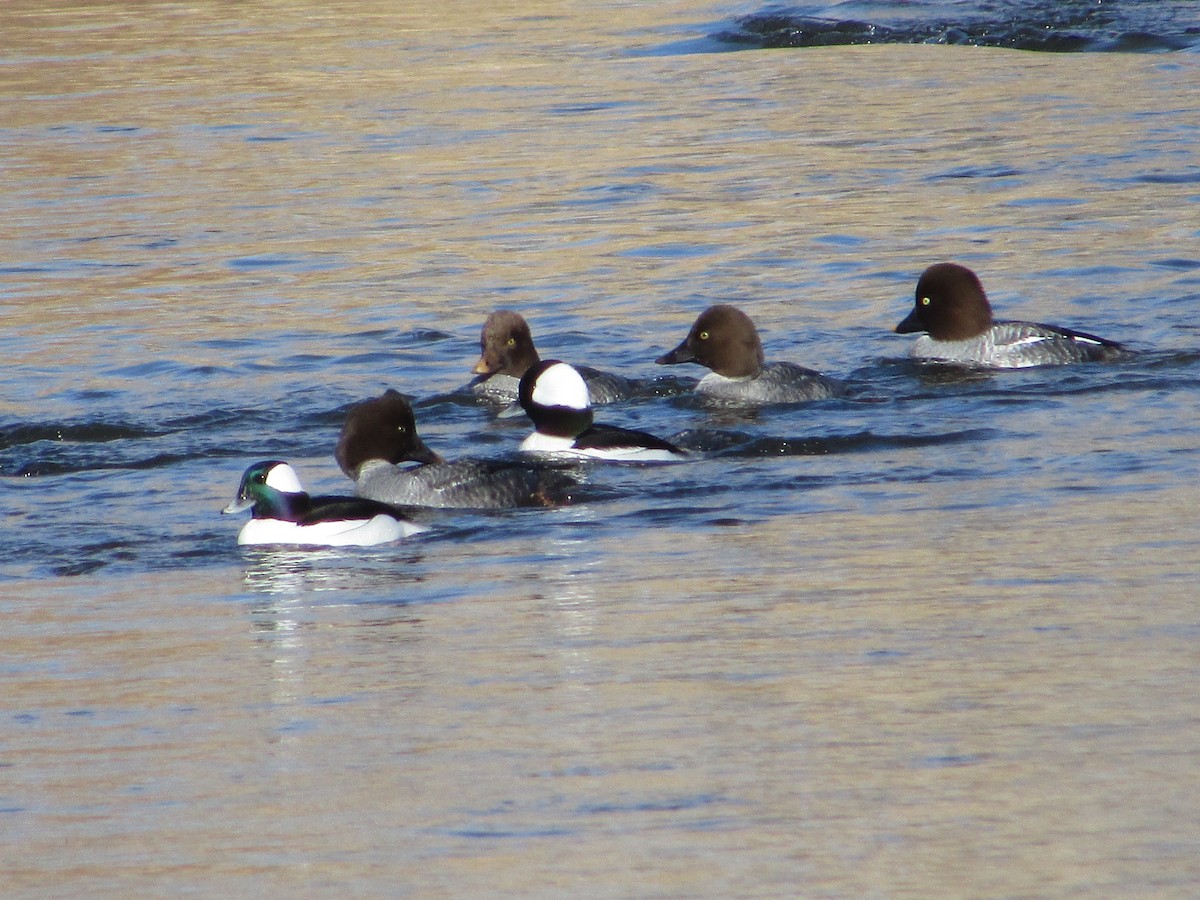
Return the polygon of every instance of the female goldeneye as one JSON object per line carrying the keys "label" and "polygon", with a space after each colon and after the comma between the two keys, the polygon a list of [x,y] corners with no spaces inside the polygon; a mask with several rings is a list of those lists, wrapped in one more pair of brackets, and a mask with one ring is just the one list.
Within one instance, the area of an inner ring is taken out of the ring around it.
{"label": "female goldeneye", "polygon": [[927,332],[915,341],[909,356],[925,361],[954,363],[995,368],[1015,368],[1089,361],[1113,360],[1130,354],[1121,344],[1089,334],[1049,325],[1017,321],[996,321],[979,278],[969,268],[953,263],[940,263],[927,267],[916,286],[914,310],[894,329],[898,333]]}
{"label": "female goldeneye", "polygon": [[[412,407],[402,394],[389,388],[383,395],[358,403],[348,413],[334,454],[341,468],[356,484],[356,495],[397,505],[465,509],[501,509],[525,506],[553,506],[569,502],[576,480],[561,470],[514,460],[464,460],[449,463],[425,445],[417,433]],[[418,462],[418,466],[401,467],[404,462]]]}
{"label": "female goldeneye", "polygon": [[809,401],[844,395],[845,387],[841,382],[804,367],[786,362],[764,363],[764,351],[757,331],[752,321],[744,312],[729,304],[716,304],[699,315],[683,342],[673,350],[657,359],[656,363],[669,365],[694,361],[713,370],[697,382],[695,389],[698,393],[724,401],[751,404],[760,404]]}
{"label": "female goldeneye", "polygon": [[[510,403],[518,399],[519,381],[529,368],[540,361],[527,321],[518,313],[508,310],[498,310],[488,315],[480,336],[481,356],[471,371],[479,377],[470,386],[475,395],[499,402]],[[628,398],[635,392],[630,381],[620,376],[586,367],[577,368],[588,386],[590,399],[593,404],[605,404]]]}
{"label": "female goldeneye", "polygon": [[236,498],[222,511],[228,515],[250,508],[253,517],[239,532],[238,543],[245,545],[280,544],[314,546],[368,546],[392,541],[429,529],[403,516],[400,511],[386,504],[357,497],[311,496],[304,491],[294,470],[287,463],[279,461],[263,461],[250,466],[244,474]]}
{"label": "female goldeneye", "polygon": [[665,461],[686,458],[686,452],[648,433],[594,423],[588,388],[579,372],[566,363],[556,360],[544,360],[531,367],[520,380],[519,402],[534,424],[536,430],[519,445],[522,452],[625,461]]}

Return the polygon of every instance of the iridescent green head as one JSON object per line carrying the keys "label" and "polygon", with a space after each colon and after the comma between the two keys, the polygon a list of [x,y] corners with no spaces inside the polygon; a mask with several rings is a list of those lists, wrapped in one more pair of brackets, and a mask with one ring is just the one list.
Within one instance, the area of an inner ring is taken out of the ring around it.
{"label": "iridescent green head", "polygon": [[286,463],[275,459],[254,464],[245,471],[235,499],[222,511],[227,514],[236,513],[251,508],[253,518],[293,518],[297,510],[307,504],[307,497],[294,470]]}

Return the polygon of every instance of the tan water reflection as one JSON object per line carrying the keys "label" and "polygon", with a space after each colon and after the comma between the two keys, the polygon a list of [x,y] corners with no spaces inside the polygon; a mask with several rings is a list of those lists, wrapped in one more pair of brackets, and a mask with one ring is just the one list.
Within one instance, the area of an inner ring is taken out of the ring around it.
{"label": "tan water reflection", "polygon": [[[0,655],[7,665],[0,794],[5,889],[36,896],[140,893],[685,896],[1190,896],[1200,875],[1200,800],[1196,756],[1196,493],[1192,483],[1149,483],[1128,494],[1058,491],[1009,520],[956,483],[813,497],[820,515],[770,518],[688,535],[640,529],[637,544],[521,534],[408,546],[357,569],[344,558],[237,556],[213,571],[5,584]],[[908,47],[659,57],[625,53],[665,43],[662,29],[718,16],[685,4],[452,4],[418,12],[403,4],[13,4],[0,11],[8,53],[2,97],[10,194],[0,233],[25,259],[32,247],[81,268],[33,273],[11,288],[7,327],[29,339],[9,363],[34,369],[47,354],[140,353],[191,338],[246,334],[277,314],[312,332],[381,323],[470,331],[513,283],[603,325],[632,319],[672,337],[690,320],[679,292],[763,291],[762,323],[787,334],[894,323],[904,286],[879,281],[878,272],[917,272],[936,231],[946,258],[988,245],[994,275],[1016,285],[1048,255],[1078,267],[1108,263],[1136,245],[1159,257],[1195,256],[1193,184],[1142,182],[1104,193],[1053,174],[1078,153],[1119,154],[1145,118],[1193,116],[1196,57],[1061,56]],[[879,257],[837,280],[814,271],[803,295],[776,290],[761,255],[837,255],[829,235],[863,238]],[[932,177],[965,165],[1027,168],[1035,178],[963,188]],[[1083,192],[1105,231],[1073,231],[1069,204]],[[293,270],[230,264],[265,256],[296,256]],[[593,210],[586,198],[620,188],[632,199]],[[431,374],[430,392],[463,381],[466,369]],[[134,147],[105,128],[138,128]],[[917,450],[879,464],[918,465]],[[646,247],[708,248],[653,256]]]}
{"label": "tan water reflection", "polygon": [[[1194,855],[1183,851],[1196,825],[1190,679],[1195,666],[1193,588],[1180,579],[1149,583],[1124,561],[1135,555],[1148,571],[1176,571],[1178,553],[1193,554],[1195,527],[1170,544],[1129,537],[1117,509],[1107,527],[1091,528],[1094,505],[1078,502],[1017,525],[940,521],[917,513],[821,515],[819,537],[783,520],[735,537],[717,531],[687,549],[691,578],[646,573],[647,558],[670,572],[680,551],[664,546],[639,557],[639,569],[590,572],[580,547],[550,547],[535,569],[514,571],[500,545],[463,572],[450,547],[432,564],[482,586],[474,601],[413,607],[321,605],[318,594],[268,594],[253,606],[195,597],[172,578],[130,588],[67,586],[9,607],[7,653],[42,674],[13,684],[9,709],[37,711],[8,725],[6,794],[27,808],[8,816],[19,855],[7,868],[20,885],[166,883],[236,891],[354,883],[372,892],[408,886],[419,893],[553,892],[554,886],[603,893],[1017,894],[1138,892],[1168,869],[1176,879],[1193,877]],[[232,573],[211,585],[213,595],[238,591]],[[917,536],[938,534],[924,560]],[[996,582],[1020,561],[1026,576]]]}

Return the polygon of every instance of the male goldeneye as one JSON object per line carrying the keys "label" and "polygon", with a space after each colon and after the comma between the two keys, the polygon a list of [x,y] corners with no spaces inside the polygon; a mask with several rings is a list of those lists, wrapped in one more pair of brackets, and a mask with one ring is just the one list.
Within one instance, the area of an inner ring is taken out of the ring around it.
{"label": "male goldeneye", "polygon": [[996,321],[979,278],[969,268],[953,263],[940,263],[927,267],[916,286],[914,310],[894,329],[898,333],[927,332],[913,343],[909,356],[926,361],[955,363],[994,368],[1015,368],[1089,361],[1113,360],[1130,354],[1121,344],[1089,334],[1049,325],[1017,321]]}
{"label": "male goldeneye", "polygon": [[588,388],[578,371],[566,363],[556,360],[544,360],[531,367],[520,380],[519,402],[534,424],[536,430],[519,445],[523,452],[628,461],[664,461],[686,458],[686,452],[665,441],[645,432],[594,423]]}
{"label": "male goldeneye", "polygon": [[[564,471],[522,460],[462,460],[448,463],[426,446],[417,433],[412,407],[402,394],[389,388],[383,395],[356,404],[348,413],[334,454],[341,468],[356,484],[356,495],[397,505],[466,509],[499,509],[523,506],[550,506],[570,502],[570,491],[578,482]],[[405,462],[416,462],[417,466],[401,467]]]}
{"label": "male goldeneye", "polygon": [[695,385],[696,392],[724,401],[749,404],[759,404],[807,401],[839,396],[845,393],[845,386],[840,382],[807,368],[788,362],[765,363],[763,347],[753,322],[744,312],[729,304],[717,304],[706,309],[696,320],[684,341],[673,350],[656,359],[657,363],[666,365],[695,362],[712,369]]}
{"label": "male goldeneye", "polygon": [[222,511],[229,514],[251,508],[253,518],[239,531],[238,544],[281,544],[315,546],[365,546],[393,541],[429,529],[403,516],[401,511],[383,503],[357,497],[311,496],[304,491],[294,470],[287,463],[279,461],[262,461],[251,466],[245,471],[235,499]]}
{"label": "male goldeneye", "polygon": [[[517,400],[520,380],[529,368],[540,361],[527,321],[518,313],[502,309],[491,313],[483,326],[480,339],[481,355],[472,370],[479,378],[472,382],[471,389],[476,395],[499,402],[510,403]],[[590,399],[593,404],[605,404],[630,397],[634,392],[632,383],[621,376],[587,367],[577,367],[588,386]]]}

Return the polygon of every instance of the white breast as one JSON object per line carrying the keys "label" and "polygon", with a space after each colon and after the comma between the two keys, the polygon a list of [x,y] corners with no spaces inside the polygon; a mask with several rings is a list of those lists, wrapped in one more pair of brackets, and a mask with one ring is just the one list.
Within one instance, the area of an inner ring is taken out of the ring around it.
{"label": "white breast", "polygon": [[385,543],[428,530],[426,526],[399,520],[381,513],[369,520],[355,520],[322,522],[305,525],[274,519],[253,519],[242,528],[238,536],[238,543],[242,545],[258,545],[279,544],[313,546],[367,546]]}

